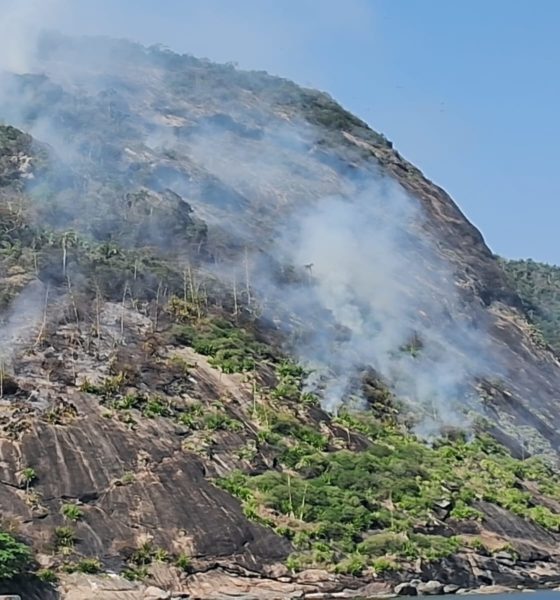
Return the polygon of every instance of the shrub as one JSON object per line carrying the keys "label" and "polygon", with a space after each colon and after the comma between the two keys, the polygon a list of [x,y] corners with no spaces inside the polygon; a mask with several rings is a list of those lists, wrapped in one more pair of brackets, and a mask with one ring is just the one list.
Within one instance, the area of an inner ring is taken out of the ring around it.
{"label": "shrub", "polygon": [[372,564],[372,566],[376,574],[381,574],[393,571],[398,570],[398,564],[393,560],[384,557],[380,557],[375,559]]}
{"label": "shrub", "polygon": [[192,563],[191,559],[186,553],[180,553],[175,562],[176,567],[185,572],[188,573],[192,570]]}
{"label": "shrub", "polygon": [[376,534],[369,536],[362,542],[358,546],[359,552],[370,557],[382,557],[389,554],[398,555],[402,552],[406,545],[408,539],[403,535],[389,531]]}
{"label": "shrub", "polygon": [[156,398],[152,398],[147,401],[143,408],[142,412],[143,416],[150,418],[159,417],[171,417],[173,414],[172,410],[167,406],[160,400]]}
{"label": "shrub", "polygon": [[69,520],[75,522],[83,517],[83,511],[79,507],[79,506],[73,503],[66,503],[62,505],[60,513]]}
{"label": "shrub", "polygon": [[24,544],[19,542],[6,532],[0,532],[0,580],[10,579],[24,572],[29,565],[31,560],[31,553],[29,548]]}
{"label": "shrub", "polygon": [[128,471],[123,474],[123,475],[120,480],[120,481],[122,485],[129,485],[135,482],[136,481],[136,477],[134,473],[129,471]]}
{"label": "shrub", "polygon": [[86,378],[82,383],[79,388],[81,392],[93,394],[97,395],[101,395],[102,391],[101,387],[97,386],[91,382]]}
{"label": "shrub", "polygon": [[464,501],[458,500],[453,508],[450,513],[450,516],[456,519],[463,520],[469,520],[467,519],[477,520],[481,519],[483,515],[480,511],[472,507],[467,505]]}
{"label": "shrub", "polygon": [[63,566],[63,570],[68,573],[74,573],[78,572],[86,574],[96,574],[102,572],[103,566],[101,562],[97,559],[90,558],[86,558],[76,562],[67,563]]}
{"label": "shrub", "polygon": [[50,583],[54,584],[58,582],[58,577],[55,571],[51,569],[39,569],[36,574],[39,580],[45,583]]}
{"label": "shrub", "polygon": [[134,552],[131,557],[130,561],[134,564],[138,566],[143,566],[151,563],[152,562],[154,550],[150,541],[146,541],[139,546]]}
{"label": "shrub", "polygon": [[22,470],[21,475],[21,479],[24,485],[28,488],[37,478],[36,470],[31,467],[27,467]]}
{"label": "shrub", "polygon": [[86,574],[95,574],[99,573],[103,571],[103,565],[98,559],[90,558],[88,559],[83,559],[78,562],[76,566],[76,571]]}
{"label": "shrub", "polygon": [[132,566],[127,568],[122,572],[122,576],[126,579],[130,581],[143,581],[149,577],[148,569],[144,566]]}
{"label": "shrub", "polygon": [[335,570],[338,573],[359,576],[366,567],[366,562],[365,557],[359,554],[354,554],[346,558],[341,561],[336,565]]}
{"label": "shrub", "polygon": [[249,500],[252,496],[252,492],[248,485],[249,478],[239,471],[235,471],[226,477],[219,479],[216,483],[223,489],[227,491],[234,496],[242,500]]}
{"label": "shrub", "polygon": [[167,562],[169,559],[169,554],[165,549],[161,548],[156,548],[152,553],[153,560],[157,562]]}
{"label": "shrub", "polygon": [[460,543],[457,537],[446,537],[435,535],[428,535],[416,534],[411,536],[411,540],[418,549],[419,555],[428,560],[438,560],[452,555],[458,551],[460,547]]}
{"label": "shrub", "polygon": [[305,565],[303,560],[301,556],[296,554],[292,554],[286,559],[285,563],[286,567],[292,571],[292,572],[296,573],[304,569],[306,565]]}
{"label": "shrub", "polygon": [[288,360],[283,360],[276,368],[276,372],[279,379],[291,378],[296,380],[301,379],[305,376],[305,370],[298,364]]}
{"label": "shrub", "polygon": [[219,368],[226,373],[233,373],[246,371],[254,369],[257,360],[262,359],[268,350],[265,346],[257,342],[249,331],[236,326],[222,319],[206,319],[198,322],[194,325],[187,325],[175,328],[175,337],[178,342],[192,346],[196,352],[210,357],[210,363]]}
{"label": "shrub", "polygon": [[54,531],[55,540],[55,544],[57,548],[69,548],[73,547],[75,540],[75,534],[73,529],[69,527],[57,527]]}
{"label": "shrub", "polygon": [[528,509],[527,514],[529,518],[543,527],[549,530],[557,532],[560,531],[560,515],[554,513],[548,508],[544,506],[535,506]]}
{"label": "shrub", "polygon": [[110,406],[116,410],[122,410],[124,411],[134,409],[140,409],[145,402],[143,398],[135,394],[128,394],[123,397],[115,399]]}
{"label": "shrub", "polygon": [[220,410],[209,414],[205,416],[203,421],[206,428],[210,430],[221,430],[240,431],[243,427],[240,422],[231,418]]}

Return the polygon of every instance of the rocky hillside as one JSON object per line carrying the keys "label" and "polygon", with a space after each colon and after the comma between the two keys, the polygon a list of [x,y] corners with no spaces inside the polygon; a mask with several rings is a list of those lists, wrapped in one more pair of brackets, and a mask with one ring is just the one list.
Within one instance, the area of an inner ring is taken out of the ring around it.
{"label": "rocky hillside", "polygon": [[2,74],[0,145],[0,508],[0,585],[27,598],[225,598],[234,595],[253,598],[319,597],[341,591],[351,597],[397,590],[446,592],[495,584],[532,587],[560,582],[560,478],[557,474],[560,364],[539,332],[524,289],[503,268],[448,196],[403,159],[387,140],[323,94],[262,73],[249,73],[159,49],[108,40],[47,38],[40,48],[42,63],[35,74]]}

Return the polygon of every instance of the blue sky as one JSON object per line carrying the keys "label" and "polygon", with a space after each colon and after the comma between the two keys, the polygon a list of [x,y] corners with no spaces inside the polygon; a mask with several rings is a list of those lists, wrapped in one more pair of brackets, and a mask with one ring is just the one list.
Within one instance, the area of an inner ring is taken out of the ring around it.
{"label": "blue sky", "polygon": [[493,251],[509,257],[528,257],[560,264],[560,245],[557,241],[560,216],[560,180],[555,171],[559,158],[560,54],[560,2],[553,0],[87,0],[54,0],[46,22],[69,32],[102,33],[127,37],[147,43],[161,42],[175,50],[223,61],[237,61],[241,67],[264,69],[328,91],[343,104],[393,141],[400,152],[450,193],[470,219],[480,228]]}

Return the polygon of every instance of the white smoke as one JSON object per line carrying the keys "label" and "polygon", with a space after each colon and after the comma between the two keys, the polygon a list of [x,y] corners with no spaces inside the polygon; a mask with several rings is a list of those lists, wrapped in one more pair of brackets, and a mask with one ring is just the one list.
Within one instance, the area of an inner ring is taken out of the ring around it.
{"label": "white smoke", "polygon": [[[357,370],[371,366],[401,398],[445,425],[464,425],[464,410],[472,407],[472,384],[476,379],[498,373],[500,367],[490,346],[484,312],[475,305],[465,306],[451,267],[438,251],[426,229],[426,218],[417,199],[409,196],[398,184],[365,163],[344,175],[319,159],[314,154],[316,132],[297,123],[272,126],[258,141],[241,141],[227,132],[209,128],[201,135],[189,140],[188,153],[200,165],[250,199],[256,214],[273,216],[274,225],[265,232],[259,222],[244,228],[248,244],[263,248],[278,261],[306,273],[303,282],[282,286],[272,277],[269,263],[254,256],[251,282],[272,310],[281,305],[284,315],[291,314],[306,330],[294,347],[300,359],[315,371],[314,381],[320,385],[324,408],[335,413],[352,389]],[[226,220],[232,231],[237,231],[238,222],[254,214],[241,211]],[[338,148],[339,156],[351,161],[344,148]],[[408,348],[414,340],[419,348]],[[426,421],[424,431],[433,427]]]}
{"label": "white smoke", "polygon": [[0,0],[0,40],[2,40],[2,50],[0,54],[0,70],[4,70],[19,74],[33,72],[35,68],[35,57],[36,45],[41,31],[55,23],[64,0]]}
{"label": "white smoke", "polygon": [[[454,424],[462,419],[461,403],[468,403],[471,383],[495,366],[482,315],[473,305],[465,307],[454,280],[454,273],[433,244],[425,228],[425,217],[417,200],[408,196],[396,183],[380,174],[376,167],[343,144],[331,147],[318,143],[323,133],[303,123],[297,110],[278,112],[266,93],[236,99],[210,100],[193,115],[193,100],[169,92],[157,75],[143,81],[143,89],[127,96],[137,137],[125,143],[146,144],[147,163],[162,164],[162,145],[170,148],[175,158],[164,161],[169,174],[158,183],[174,189],[198,210],[198,214],[215,223],[248,248],[249,264],[237,264],[239,282],[248,266],[251,284],[265,312],[273,318],[295,319],[303,324],[300,336],[294,335],[292,349],[303,362],[314,369],[326,409],[336,411],[349,393],[358,370],[371,366],[400,397],[447,424]],[[122,74],[128,59],[126,49],[120,57],[120,46],[87,40],[80,64],[80,83],[91,73],[95,90],[104,72],[113,80]],[[54,107],[45,105],[34,126],[52,146],[73,154],[79,151],[65,141],[73,132],[61,126]],[[308,274],[298,283],[278,283],[265,256]],[[160,114],[148,102],[157,94],[167,94],[176,113]],[[186,115],[197,126],[175,136],[176,114]],[[97,135],[83,120],[76,133],[82,140]],[[206,176],[220,183],[214,200],[206,191]],[[74,71],[64,69],[64,60],[73,60],[63,48],[57,66],[71,78]],[[222,71],[221,84],[227,89],[227,76],[237,85],[233,71]],[[207,90],[196,88],[200,98],[212,98],[212,81]],[[412,340],[418,340],[420,348],[406,350]],[[26,105],[27,99],[22,96],[10,104]],[[58,82],[72,94],[72,82]],[[88,71],[88,56],[96,68]],[[297,100],[298,89],[288,88]],[[262,84],[275,86],[268,78]]]}
{"label": "white smoke", "polygon": [[42,319],[46,300],[46,288],[40,281],[32,281],[20,292],[12,303],[8,311],[0,322],[0,371],[10,366],[13,358],[21,347],[29,344]]}
{"label": "white smoke", "polygon": [[[487,375],[496,365],[490,351],[484,319],[481,314],[475,324],[466,319],[451,269],[435,252],[421,226],[424,218],[417,203],[392,182],[370,176],[351,193],[318,201],[293,215],[289,233],[276,246],[296,265],[307,265],[312,273],[312,285],[295,291],[294,299],[285,289],[278,289],[279,300],[297,307],[300,318],[309,319],[317,329],[299,349],[302,358],[325,377],[324,404],[328,410],[337,411],[350,389],[357,368],[373,367],[401,398],[436,416],[447,425],[461,421],[461,405],[468,402],[470,385],[475,378]],[[316,317],[322,314],[327,315],[343,328],[343,336],[324,319]],[[406,349],[414,339],[418,348]]]}

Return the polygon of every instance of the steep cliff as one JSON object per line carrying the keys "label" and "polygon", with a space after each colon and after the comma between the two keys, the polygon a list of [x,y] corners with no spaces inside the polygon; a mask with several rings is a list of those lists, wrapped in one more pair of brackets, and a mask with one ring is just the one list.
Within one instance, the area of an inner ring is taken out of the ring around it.
{"label": "steep cliff", "polygon": [[377,593],[414,578],[467,587],[495,584],[536,586],[559,580],[560,479],[557,475],[560,363],[535,326],[526,297],[447,194],[401,157],[389,142],[325,95],[270,76],[113,40],[48,38],[43,42],[41,72],[28,75],[3,74],[0,114],[9,125],[0,127],[0,297],[3,319],[0,330],[0,502],[3,530],[31,547],[35,564],[17,566],[36,575],[4,584],[32,597],[86,598],[96,584],[96,598],[168,597],[161,590],[199,597],[291,597],[347,590],[349,594]]}

